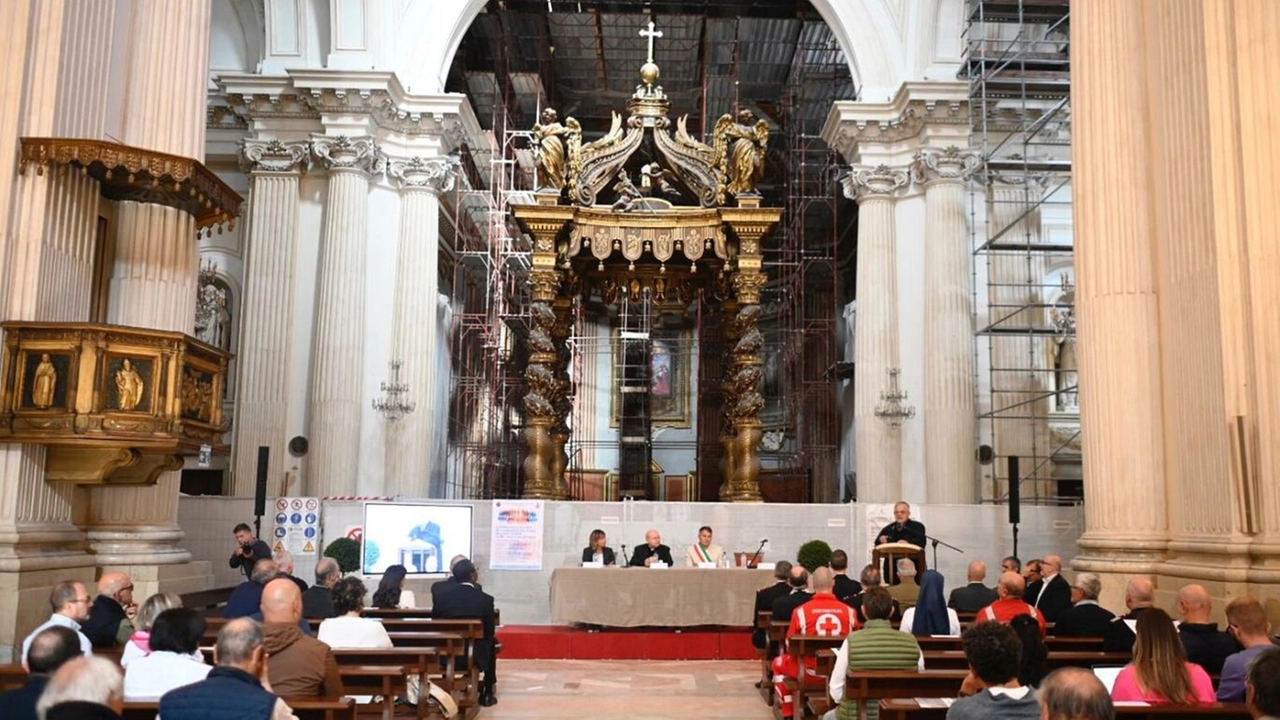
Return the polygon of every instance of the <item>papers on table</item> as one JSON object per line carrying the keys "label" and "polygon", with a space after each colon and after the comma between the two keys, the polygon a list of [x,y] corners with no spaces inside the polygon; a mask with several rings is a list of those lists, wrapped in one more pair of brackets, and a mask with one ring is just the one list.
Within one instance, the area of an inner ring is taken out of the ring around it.
{"label": "papers on table", "polygon": [[949,708],[954,702],[956,698],[914,698],[917,705],[922,708]]}
{"label": "papers on table", "polygon": [[587,568],[603,568],[604,566],[603,561],[587,561],[582,563],[582,567]]}

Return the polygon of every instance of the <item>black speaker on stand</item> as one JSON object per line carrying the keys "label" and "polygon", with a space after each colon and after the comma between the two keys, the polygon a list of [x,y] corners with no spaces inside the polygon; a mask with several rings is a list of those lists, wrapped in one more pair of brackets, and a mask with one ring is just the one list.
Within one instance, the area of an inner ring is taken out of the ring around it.
{"label": "black speaker on stand", "polygon": [[258,451],[254,507],[255,519],[255,536],[261,538],[261,518],[265,513],[265,508],[267,488],[269,453],[270,448],[266,446],[259,446]]}
{"label": "black speaker on stand", "polygon": [[1020,484],[1019,457],[1010,455],[1007,459],[1008,489],[1008,517],[1013,529],[1013,556],[1018,557],[1018,526],[1020,522]]}

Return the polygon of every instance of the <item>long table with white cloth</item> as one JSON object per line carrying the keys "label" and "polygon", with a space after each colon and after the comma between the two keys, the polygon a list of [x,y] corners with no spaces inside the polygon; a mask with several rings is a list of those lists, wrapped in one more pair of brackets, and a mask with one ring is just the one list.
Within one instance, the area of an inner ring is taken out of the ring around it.
{"label": "long table with white cloth", "polygon": [[750,627],[754,625],[754,604],[756,591],[773,583],[773,570],[736,568],[635,568],[612,567],[599,568],[566,567],[553,570],[550,585],[550,601],[552,620],[557,623],[578,623],[618,627],[669,626],[683,627],[713,625]]}

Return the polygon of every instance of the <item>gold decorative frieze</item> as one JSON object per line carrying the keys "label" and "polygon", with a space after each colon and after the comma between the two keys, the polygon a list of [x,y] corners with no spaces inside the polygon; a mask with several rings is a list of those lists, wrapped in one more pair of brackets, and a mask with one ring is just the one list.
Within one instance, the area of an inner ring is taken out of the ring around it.
{"label": "gold decorative frieze", "polygon": [[100,140],[38,137],[20,138],[21,147],[19,172],[24,173],[29,165],[35,165],[38,174],[42,174],[49,165],[78,168],[81,173],[93,177],[100,183],[102,196],[114,200],[127,200],[173,207],[194,216],[198,232],[233,228],[235,218],[240,216],[243,198],[201,163],[193,159]]}
{"label": "gold decorative frieze", "polygon": [[0,377],[0,441],[39,444],[47,447],[46,479],[84,484],[145,484],[153,482],[160,472],[181,468],[181,456],[198,454],[203,444],[225,452],[222,440],[226,430],[222,407],[229,353],[182,334],[100,324],[4,322],[5,355]]}

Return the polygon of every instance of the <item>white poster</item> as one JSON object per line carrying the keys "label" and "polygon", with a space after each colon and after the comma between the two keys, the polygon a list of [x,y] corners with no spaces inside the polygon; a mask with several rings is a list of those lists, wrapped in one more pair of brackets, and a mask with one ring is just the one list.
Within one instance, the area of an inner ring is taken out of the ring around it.
{"label": "white poster", "polygon": [[894,504],[865,504],[865,520],[864,529],[866,536],[867,557],[864,562],[871,563],[871,551],[876,547],[880,532],[887,526],[895,521],[894,512]]}
{"label": "white poster", "polygon": [[298,559],[308,556],[316,556],[320,553],[319,524],[320,502],[318,498],[310,497],[281,497],[276,500],[275,511],[275,526],[272,545],[273,553],[285,549]]}
{"label": "white poster", "polygon": [[539,500],[494,500],[493,506],[489,560],[489,570],[541,570],[543,565],[544,503]]}

